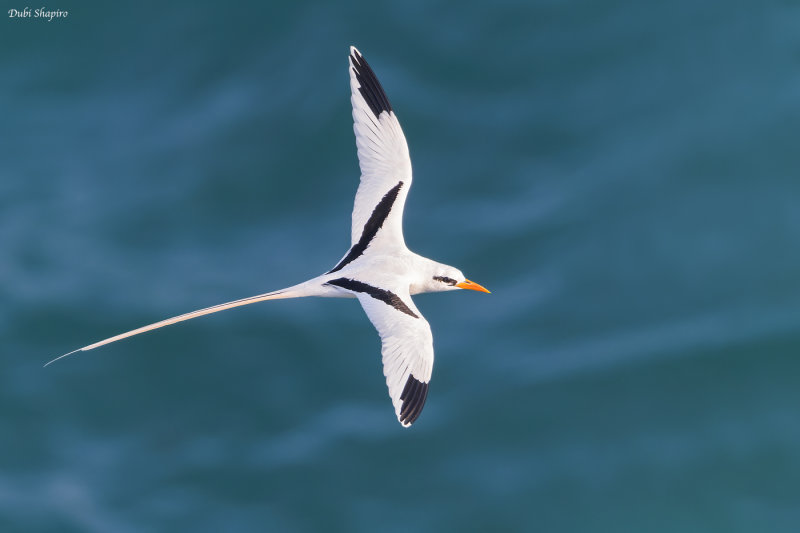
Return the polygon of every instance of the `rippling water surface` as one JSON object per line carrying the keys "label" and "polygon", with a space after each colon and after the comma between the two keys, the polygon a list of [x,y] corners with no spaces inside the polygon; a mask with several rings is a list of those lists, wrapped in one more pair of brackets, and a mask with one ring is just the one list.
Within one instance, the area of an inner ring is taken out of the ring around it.
{"label": "rippling water surface", "polygon": [[[794,531],[800,520],[800,220],[797,142],[800,122],[800,11],[794,3],[579,1],[498,2],[489,7],[453,2],[359,3],[226,6],[212,2],[126,7],[84,2],[47,7],[69,10],[67,19],[0,19],[0,414],[0,531],[577,531]],[[188,310],[290,285],[329,269],[345,251],[358,172],[351,123],[346,59],[348,45],[357,44],[380,76],[409,139],[416,177],[406,210],[406,240],[415,251],[454,265],[494,293],[421,295],[415,300],[433,326],[437,357],[429,400],[419,422],[409,431],[398,426],[382,378],[377,335],[355,301],[319,299],[271,302],[214,315],[79,355],[42,370],[43,362],[75,347]]]}

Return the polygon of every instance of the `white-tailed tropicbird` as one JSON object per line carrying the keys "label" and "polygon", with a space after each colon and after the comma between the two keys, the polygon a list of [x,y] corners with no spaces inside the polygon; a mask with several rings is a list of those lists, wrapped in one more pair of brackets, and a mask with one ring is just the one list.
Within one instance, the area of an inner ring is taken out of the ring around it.
{"label": "white-tailed tropicbird", "polygon": [[383,366],[390,396],[398,419],[407,428],[418,418],[426,400],[434,357],[431,328],[410,297],[414,294],[462,289],[490,292],[479,284],[467,280],[459,270],[413,253],[405,245],[402,229],[402,218],[404,205],[412,180],[411,164],[406,140],[397,118],[375,74],[356,48],[351,46],[349,60],[350,83],[355,135],[361,176],[352,214],[351,247],[334,268],[322,275],[295,286],[194,311],[108,338],[60,356],[44,365],[80,351],[87,351],[125,338],[197,317],[261,301],[312,296],[357,298],[381,337]]}

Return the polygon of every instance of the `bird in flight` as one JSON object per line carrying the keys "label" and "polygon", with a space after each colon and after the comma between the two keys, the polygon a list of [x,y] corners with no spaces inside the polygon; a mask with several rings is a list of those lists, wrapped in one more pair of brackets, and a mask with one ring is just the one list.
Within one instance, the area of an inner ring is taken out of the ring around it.
{"label": "bird in flight", "polygon": [[361,176],[352,214],[351,246],[342,259],[329,271],[298,285],[190,312],[108,338],[70,352],[48,362],[45,366],[74,353],[91,350],[129,337],[208,314],[268,300],[314,296],[324,297],[357,298],[381,337],[383,369],[391,399],[399,422],[407,428],[419,417],[427,397],[434,357],[431,328],[410,297],[415,294],[463,289],[490,292],[480,285],[469,280],[457,269],[411,252],[405,245],[402,229],[402,218],[405,201],[412,181],[411,163],[404,133],[382,87],[370,66],[355,47],[351,47],[349,58],[350,83],[355,135]]}

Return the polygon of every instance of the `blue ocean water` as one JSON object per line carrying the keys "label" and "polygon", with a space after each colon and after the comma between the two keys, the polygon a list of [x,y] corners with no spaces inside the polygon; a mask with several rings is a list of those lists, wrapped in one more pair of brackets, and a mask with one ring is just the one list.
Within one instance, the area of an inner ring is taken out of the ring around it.
{"label": "blue ocean water", "polygon": [[[800,519],[800,361],[800,221],[797,142],[800,122],[800,10],[794,2],[577,2],[457,2],[244,4],[232,7],[210,2],[113,5],[97,2],[46,6],[68,12],[66,19],[14,18],[0,12],[0,340],[0,531],[682,531],[795,531]],[[398,425],[385,389],[377,334],[355,301],[319,299],[268,302],[181,324],[41,367],[50,358],[105,337],[187,311],[297,283],[332,267],[348,247],[350,214],[359,176],[349,106],[347,50],[357,45],[379,75],[408,137],[415,178],[406,209],[406,242],[419,253],[458,267],[493,293],[422,295],[414,299],[433,327],[437,359],[426,410],[410,431]]]}

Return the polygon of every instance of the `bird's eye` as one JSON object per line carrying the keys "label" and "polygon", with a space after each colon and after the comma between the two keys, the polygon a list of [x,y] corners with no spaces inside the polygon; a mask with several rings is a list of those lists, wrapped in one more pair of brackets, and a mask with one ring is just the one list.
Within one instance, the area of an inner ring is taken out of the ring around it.
{"label": "bird's eye", "polygon": [[457,281],[451,278],[444,276],[434,276],[433,279],[447,284],[450,285],[456,285]]}

